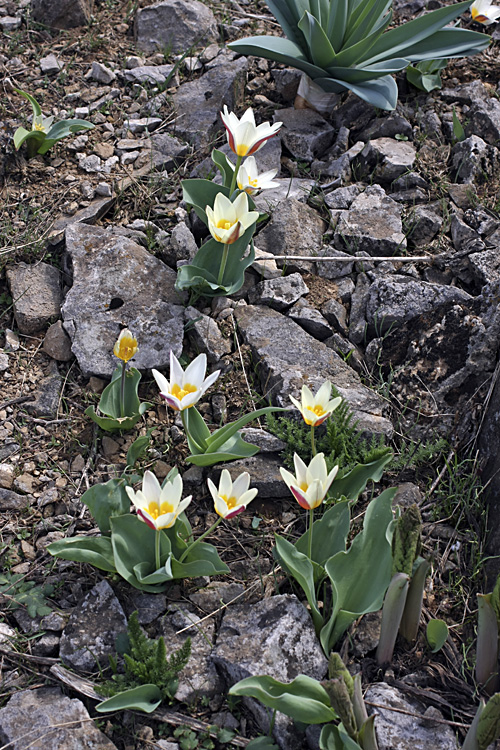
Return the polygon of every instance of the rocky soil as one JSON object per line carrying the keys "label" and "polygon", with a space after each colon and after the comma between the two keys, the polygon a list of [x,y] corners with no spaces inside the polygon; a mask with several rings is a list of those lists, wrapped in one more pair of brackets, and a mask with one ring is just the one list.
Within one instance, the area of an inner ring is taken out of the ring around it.
{"label": "rocky soil", "polygon": [[[216,520],[204,480],[218,473],[186,465],[187,448],[181,422],[161,404],[150,370],[167,368],[170,349],[187,362],[200,351],[223,373],[199,409],[216,426],[268,402],[287,407],[305,382],[314,390],[329,378],[350,406],[360,432],[394,447],[395,460],[381,486],[399,486],[398,504],[419,503],[424,520],[424,552],[434,564],[425,595],[424,618],[442,617],[452,628],[444,651],[432,656],[422,633],[414,648],[399,643],[390,669],[378,670],[373,657],[378,637],[379,615],[366,616],[338,646],[354,671],[362,670],[369,709],[376,712],[379,748],[459,748],[479,700],[473,677],[477,592],[489,591],[498,571],[499,515],[497,499],[500,313],[500,225],[498,195],[500,124],[498,43],[479,56],[450,63],[443,73],[443,88],[426,96],[399,77],[400,99],[396,112],[381,112],[348,95],[327,116],[292,108],[300,74],[265,60],[237,58],[224,44],[242,35],[279,31],[261,0],[133,2],[127,0],[63,1],[0,0],[0,169],[2,208],[0,252],[0,547],[2,578],[0,739],[4,747],[107,748],[245,747],[250,738],[267,731],[269,716],[256,702],[227,703],[227,687],[243,677],[264,672],[287,681],[302,671],[321,680],[327,666],[306,610],[272,559],[273,531],[296,537],[303,531],[303,515],[279,476],[284,444],[258,423],[248,428],[261,453],[229,467],[234,475],[247,468],[260,492],[247,513],[220,527],[212,540],[232,572],[225,579],[191,581],[148,596],[90,567],[51,558],[45,547],[64,536],[95,533],[96,526],[79,497],[92,485],[120,475],[132,440],[151,429],[151,444],[139,467],[164,477],[175,464],[195,497],[188,514],[198,535]],[[255,202],[270,218],[255,238],[257,257],[241,291],[231,299],[191,299],[174,289],[177,266],[193,257],[207,232],[182,200],[181,178],[211,174],[210,150],[215,145],[227,151],[219,112],[224,104],[239,115],[251,105],[258,121],[283,121],[281,132],[256,155],[261,170],[277,168],[279,187],[261,194]],[[176,703],[149,716],[128,712],[92,721],[101,673],[133,610],[151,636],[163,635],[172,650],[190,633],[194,651],[181,679]],[[140,341],[134,364],[144,372],[139,395],[152,404],[136,429],[124,434],[102,433],[83,411],[96,401],[115,367],[112,346],[125,325]],[[29,160],[12,148],[15,128],[32,120],[30,104],[15,92],[18,87],[37,97],[45,114],[90,119],[95,129],[64,140],[47,155]],[[279,716],[274,735],[281,749],[317,748],[316,732],[300,733],[286,717]],[[19,598],[32,584],[47,596],[49,610],[32,617]],[[420,13],[424,2],[397,0],[396,23]],[[228,745],[214,731],[208,744],[209,725],[231,728],[235,734]],[[463,125],[465,137],[459,141],[453,113]]]}

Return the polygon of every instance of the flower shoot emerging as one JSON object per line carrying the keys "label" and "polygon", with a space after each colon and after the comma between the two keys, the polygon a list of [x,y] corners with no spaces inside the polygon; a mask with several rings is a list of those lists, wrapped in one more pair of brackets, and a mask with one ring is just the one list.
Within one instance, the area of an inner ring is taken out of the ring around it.
{"label": "flower shoot emerging", "polygon": [[178,473],[172,481],[167,481],[162,490],[158,480],[152,472],[146,471],[143,478],[142,490],[135,491],[129,487],[125,487],[130,500],[136,508],[138,517],[154,530],[158,530],[172,527],[181,513],[187,508],[192,499],[190,495],[181,501],[183,486],[182,477]]}
{"label": "flower shoot emerging", "polygon": [[184,372],[174,353],[170,352],[170,382],[161,373],[153,368],[152,373],[160,390],[160,395],[174,410],[181,411],[195,405],[206,391],[218,378],[220,370],[215,371],[209,377],[205,378],[207,359],[205,354],[201,354],[192,361]]}
{"label": "flower shoot emerging", "polygon": [[272,137],[277,134],[283,124],[279,122],[272,125],[267,122],[256,127],[253,111],[249,107],[240,119],[224,105],[224,112],[221,112],[221,117],[227,132],[228,143],[232,151],[238,156],[242,157],[249,156],[255,153]]}
{"label": "flower shoot emerging", "polygon": [[244,511],[248,504],[254,499],[258,492],[255,488],[249,490],[250,476],[248,472],[244,472],[233,482],[228,470],[224,469],[221,474],[218,489],[210,479],[207,480],[209,489],[213,499],[216,513],[222,518],[227,519],[231,518]]}
{"label": "flower shoot emerging", "polygon": [[306,424],[312,426],[318,426],[324,422],[341,403],[341,397],[330,399],[331,395],[332,385],[329,381],[325,381],[314,396],[310,390],[305,384],[301,390],[301,402],[290,395],[291,401],[301,413]]}
{"label": "flower shoot emerging", "polygon": [[126,363],[133,357],[134,357],[138,349],[138,343],[136,339],[128,328],[126,328],[121,331],[113,349],[113,354],[124,362]]}
{"label": "flower shoot emerging", "polygon": [[312,510],[318,507],[323,501],[338,471],[338,466],[334,467],[328,474],[323,452],[315,455],[307,467],[303,461],[297,453],[294,453],[294,461],[296,476],[284,468],[280,468],[280,472],[284,481],[301,507],[307,510]]}

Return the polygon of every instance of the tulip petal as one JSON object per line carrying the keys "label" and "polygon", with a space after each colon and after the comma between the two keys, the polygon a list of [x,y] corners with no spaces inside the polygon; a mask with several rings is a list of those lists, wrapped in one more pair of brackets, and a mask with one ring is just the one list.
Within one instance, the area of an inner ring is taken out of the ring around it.
{"label": "tulip petal", "polygon": [[150,502],[154,501],[158,503],[160,496],[161,492],[161,488],[157,478],[151,471],[147,470],[144,475],[142,485],[142,492],[146,499]]}
{"label": "tulip petal", "polygon": [[203,382],[205,376],[207,364],[207,359],[206,354],[202,353],[195,358],[188,366],[183,374],[183,378],[182,383],[184,384],[189,383],[199,388]]}
{"label": "tulip petal", "polygon": [[170,381],[171,385],[176,384],[182,385],[183,372],[182,368],[179,362],[171,350],[170,355]]}
{"label": "tulip petal", "polygon": [[236,497],[240,501],[241,496],[248,490],[250,482],[250,476],[248,472],[242,472],[233,483],[232,488],[232,495]]}
{"label": "tulip petal", "polygon": [[161,373],[155,369],[152,369],[152,374],[161,392],[166,393],[170,392],[170,386],[169,382],[165,376]]}

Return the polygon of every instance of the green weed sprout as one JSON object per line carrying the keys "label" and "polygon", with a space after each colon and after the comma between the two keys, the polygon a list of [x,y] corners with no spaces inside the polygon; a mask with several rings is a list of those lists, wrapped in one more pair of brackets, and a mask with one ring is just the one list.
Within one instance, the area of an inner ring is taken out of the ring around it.
{"label": "green weed sprout", "polygon": [[27,148],[27,158],[30,159],[37,155],[45,155],[60,139],[83,130],[89,130],[94,128],[93,124],[85,120],[77,119],[62,120],[54,124],[54,116],[43,118],[41,107],[32,95],[19,89],[14,90],[31,103],[33,111],[33,118],[31,131],[20,126],[15,132],[13,138],[15,149],[19,150],[22,144],[26,142]]}
{"label": "green weed sprout", "polygon": [[480,52],[488,46],[490,39],[482,33],[447,26],[471,6],[472,0],[440,8],[387,31],[392,21],[392,0],[266,0],[268,7],[280,25],[286,37],[266,36],[247,37],[230,43],[229,48],[241,54],[267,58],[301,70],[326,92],[338,94],[349,90],[372,105],[385,110],[394,110],[398,95],[397,86],[392,74],[405,69],[412,62],[468,56]]}
{"label": "green weed sprout", "polygon": [[500,621],[500,575],[496,581],[493,591],[488,594],[478,594],[478,620],[475,675],[478,683],[483,686],[486,692],[491,695],[499,689],[500,683],[498,669]]}
{"label": "green weed sprout", "polygon": [[99,687],[99,692],[103,695],[112,697],[96,706],[96,710],[101,713],[118,710],[135,709],[151,712],[162,702],[172,703],[178,687],[178,675],[187,664],[191,651],[191,641],[188,637],[184,644],[168,658],[163,637],[153,640],[147,637],[140,627],[137,610],[130,617],[127,630],[128,639],[127,648],[123,654],[124,662],[124,673],[119,672],[117,658],[110,657],[110,663],[113,674],[112,679]]}
{"label": "green weed sprout", "polygon": [[446,59],[433,59],[420,62],[415,65],[409,65],[406,70],[407,80],[415,87],[427,93],[442,87],[441,72],[450,61]]}

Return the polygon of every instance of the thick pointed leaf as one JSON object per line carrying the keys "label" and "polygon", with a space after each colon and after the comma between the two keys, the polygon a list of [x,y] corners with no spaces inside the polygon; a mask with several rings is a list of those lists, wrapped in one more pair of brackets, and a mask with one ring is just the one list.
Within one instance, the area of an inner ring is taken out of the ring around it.
{"label": "thick pointed leaf", "polygon": [[44,133],[40,131],[27,130],[23,127],[19,127],[15,132],[13,138],[14,146],[17,151],[25,141],[29,139],[37,142],[39,147],[43,141],[45,137]]}
{"label": "thick pointed leaf", "polygon": [[377,79],[399,71],[407,67],[408,61],[403,58],[395,58],[370,65],[354,67],[332,67],[328,68],[328,73],[333,79],[337,79],[345,83],[345,85],[369,82],[373,82]]}
{"label": "thick pointed leaf", "polygon": [[395,573],[392,578],[386,593],[382,613],[382,618],[379,643],[377,649],[376,655],[377,663],[381,666],[388,664],[392,661],[393,653],[406,601],[410,580],[409,576],[404,573]]}
{"label": "thick pointed leaf", "polygon": [[282,683],[266,675],[251,677],[242,680],[230,688],[229,694],[255,698],[268,707],[290,716],[295,720],[308,724],[319,724],[334,721],[337,717],[335,711],[331,708],[328,696],[326,692],[319,682],[305,675],[300,674],[290,683]]}
{"label": "thick pointed leaf", "polygon": [[50,554],[60,558],[77,562],[89,563],[100,569],[114,574],[116,570],[111,542],[108,537],[75,537],[61,540],[51,543],[47,548]]}
{"label": "thick pointed leaf", "polygon": [[195,454],[207,451],[207,440],[210,436],[210,431],[198,410],[193,406],[183,411],[183,421],[185,425],[190,450]]}
{"label": "thick pointed leaf", "polygon": [[475,676],[478,683],[484,686],[490,696],[498,688],[498,649],[499,627],[495,611],[491,603],[491,594],[483,595],[478,593],[478,619]]}
{"label": "thick pointed leaf", "polygon": [[103,391],[99,403],[99,409],[102,414],[112,418],[133,417],[139,412],[140,402],[138,395],[138,388],[142,375],[137,369],[133,368],[128,369],[125,376],[124,393],[124,401],[125,413],[121,415],[121,379],[122,367],[120,366],[114,370],[110,384]]}
{"label": "thick pointed leaf", "polygon": [[354,539],[348,551],[338,553],[325,563],[325,569],[330,579],[332,587],[332,611],[328,625],[322,636],[322,643],[325,648],[325,637],[328,636],[328,651],[333,646],[353,620],[364,614],[380,609],[386,591],[391,579],[392,549],[387,530],[392,521],[392,501],[397,489],[389,489],[370,502],[366,511],[362,530]]}
{"label": "thick pointed leaf", "polygon": [[[137,516],[129,514],[111,518],[111,538],[116,568],[117,572],[134,587],[152,593],[163,592],[168,582],[156,585],[141,584],[134,571],[134,567],[143,563],[148,563],[148,573],[156,573],[155,550],[156,532],[137,518]],[[162,533],[160,539],[160,564],[165,565],[171,553],[171,547],[170,542],[166,534]],[[145,565],[140,568],[143,577],[146,573]]]}
{"label": "thick pointed leaf", "polygon": [[294,578],[304,592],[310,607],[313,620],[317,633],[323,624],[323,618],[318,608],[317,600],[315,590],[313,566],[308,557],[297,550],[294,545],[278,535],[275,535],[275,554],[281,565],[284,571]]}
{"label": "thick pointed leaf", "polygon": [[359,496],[366,488],[368,481],[379,482],[383,475],[384,469],[394,456],[390,448],[387,452],[374,461],[364,464],[358,464],[348,473],[339,479],[335,479],[330,488],[328,495],[330,499],[336,499],[342,496],[351,501],[357,500]]}
{"label": "thick pointed leaf", "polygon": [[89,407],[85,410],[84,414],[89,417],[101,427],[104,431],[127,430],[132,429],[137,423],[148,406],[150,404],[142,403],[139,412],[135,417],[114,418],[110,417],[104,417],[97,415],[93,406]]}
{"label": "thick pointed leaf", "polygon": [[255,261],[255,249],[251,240],[257,224],[253,224],[231,247],[221,285],[217,280],[222,256],[223,246],[212,238],[202,246],[193,260],[193,264],[184,265],[179,268],[176,284],[176,288],[180,290],[193,289],[201,295],[212,297],[221,295],[230,296],[240,290],[244,282],[245,270]]}
{"label": "thick pointed leaf", "polygon": [[138,460],[144,453],[149,445],[151,440],[151,435],[154,428],[149,428],[146,433],[146,435],[139,436],[130,446],[127,452],[126,461],[128,467],[133,467]]}
{"label": "thick pointed leaf", "polygon": [[67,136],[78,132],[82,130],[89,130],[95,127],[92,123],[81,119],[69,119],[67,120],[63,120],[56,123],[51,127],[47,133],[47,137],[56,141],[57,141]]}
{"label": "thick pointed leaf", "polygon": [[[338,552],[345,550],[346,542],[350,524],[349,504],[346,500],[331,507],[317,520],[313,524],[312,561],[323,567],[327,560]],[[308,551],[309,535],[307,530],[295,544],[296,550],[306,555]]]}
{"label": "thick pointed leaf", "polygon": [[436,32],[430,37],[418,43],[411,43],[402,51],[402,55],[411,62],[416,61],[418,62],[436,58],[449,58],[473,55],[486,49],[490,43],[490,38],[483,33],[462,29],[447,28]]}
{"label": "thick pointed leaf", "polygon": [[348,19],[346,31],[344,37],[344,48],[352,46],[379,29],[385,29],[392,20],[391,0],[370,0],[364,2],[362,8],[358,14],[351,13]]}
{"label": "thick pointed leaf", "polygon": [[257,410],[243,416],[237,420],[213,432],[211,436],[207,440],[207,448],[210,452],[215,451],[222,447],[230,437],[245,426],[250,422],[263,416],[278,411],[286,411],[285,408],[268,406]]}
{"label": "thick pointed leaf", "polygon": [[24,91],[19,89],[15,89],[16,92],[25,98],[31,103],[34,117],[39,117],[43,114],[40,106],[35,98],[30,94]]}
{"label": "thick pointed leaf", "polygon": [[229,189],[231,184],[235,167],[234,163],[232,166],[227,156],[223,152],[216,149],[213,149],[211,156],[212,160],[219,169],[223,180],[223,185]]}
{"label": "thick pointed leaf", "polygon": [[160,704],[162,700],[161,692],[158,686],[154,684],[145,684],[119,693],[98,704],[95,708],[97,712],[102,713],[121,710],[137,710],[149,713],[153,712]]}
{"label": "thick pointed leaf", "polygon": [[379,79],[359,84],[353,84],[330,78],[316,79],[316,82],[326,91],[330,91],[338,93],[340,85],[344,89],[349,89],[360,98],[377,108],[390,111],[396,108],[398,92],[396,83],[390,75]]}
{"label": "thick pointed leaf", "polygon": [[410,643],[416,640],[421,615],[424,591],[426,578],[431,567],[429,562],[420,557],[414,562],[411,580],[404,611],[401,621],[400,630],[400,634]]}
{"label": "thick pointed leaf", "polygon": [[96,484],[90,488],[81,496],[80,500],[88,507],[102,534],[108,535],[111,529],[110,524],[110,517],[128,514],[130,510],[130,501],[126,492],[127,482],[122,478],[118,479],[112,479],[105,483]]}
{"label": "thick pointed leaf", "polygon": [[175,579],[188,578],[194,578],[202,576],[209,576],[225,574],[229,572],[229,568],[220,558],[215,547],[213,545],[203,542],[196,543],[185,559],[182,563],[175,559],[172,559],[172,574]]}
{"label": "thick pointed leaf", "polygon": [[335,52],[337,53],[342,49],[347,22],[349,4],[348,0],[337,0],[339,1],[330,3],[330,7],[326,30],[326,34],[330,41]]}
{"label": "thick pointed leaf", "polygon": [[305,51],[307,50],[304,38],[299,29],[298,23],[304,11],[298,7],[294,0],[266,0],[266,3],[280,25],[284,33],[288,39],[297,44],[299,48],[303,46]]}
{"label": "thick pointed leaf", "polygon": [[307,41],[309,49],[308,56],[317,67],[324,68],[335,64],[336,55],[333,47],[325,32],[315,18],[309,13],[306,12],[299,23],[299,27],[303,33]]}
{"label": "thick pointed leaf", "polygon": [[205,210],[207,205],[213,207],[217,194],[221,193],[229,198],[229,188],[217,184],[209,180],[197,179],[182,180],[183,198],[188,205],[192,205],[199,218],[208,226],[208,221]]}
{"label": "thick pointed leaf", "polygon": [[[409,22],[403,24],[385,33],[372,48],[370,52],[370,62],[377,62],[389,57],[393,58],[399,54],[406,57],[406,48],[430,37],[434,33],[439,31],[469,8],[472,3],[471,0],[466,1],[436,9]],[[432,57],[440,57],[441,55],[435,53]]]}
{"label": "thick pointed leaf", "polygon": [[186,461],[195,465],[207,467],[215,465],[219,463],[231,461],[253,456],[260,450],[257,446],[247,443],[238,433],[229,439],[221,448],[219,451],[191,455],[187,457]]}
{"label": "thick pointed leaf", "polygon": [[309,75],[313,80],[324,75],[324,71],[319,67],[310,62],[297,44],[289,40],[278,37],[257,36],[240,39],[227,45],[231,49],[239,54],[246,55],[252,55],[280,62],[303,71]]}
{"label": "thick pointed leaf", "polygon": [[172,580],[172,571],[171,566],[172,558],[170,554],[163,567],[154,572],[150,572],[150,564],[147,562],[143,562],[136,564],[133,568],[133,572],[137,579],[141,585],[150,585],[163,584]]}
{"label": "thick pointed leaf", "polygon": [[[389,17],[386,22],[381,28],[376,30],[359,41],[349,46],[345,45],[341,52],[336,56],[335,65],[345,67],[357,66],[358,67],[363,67],[363,62],[369,55],[369,51],[391,21]],[[329,71],[332,75],[336,76],[335,71]]]}

